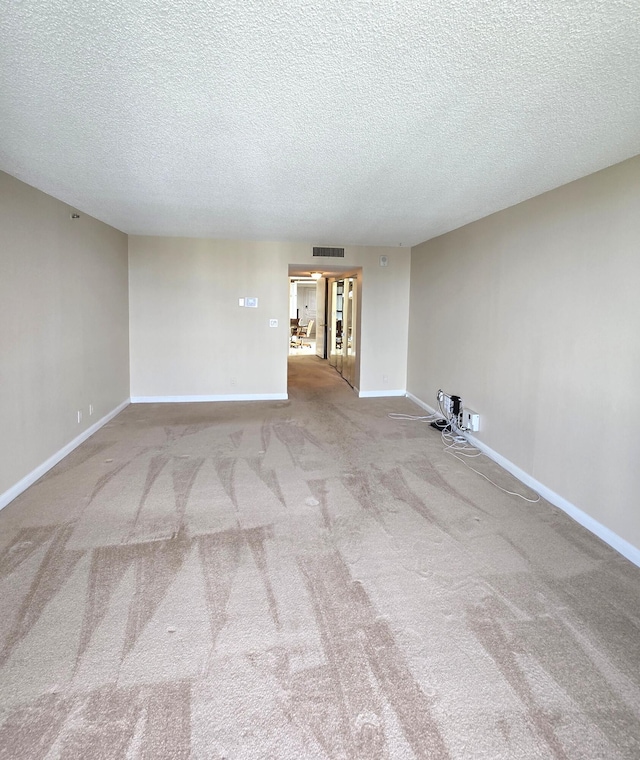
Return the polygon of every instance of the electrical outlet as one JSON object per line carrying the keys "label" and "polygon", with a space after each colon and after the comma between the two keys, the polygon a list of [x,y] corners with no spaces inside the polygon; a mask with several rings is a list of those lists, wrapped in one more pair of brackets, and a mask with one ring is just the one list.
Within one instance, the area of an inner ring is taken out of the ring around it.
{"label": "electrical outlet", "polygon": [[89,416],[92,416],[94,412],[94,409],[93,404],[90,404],[89,407]]}
{"label": "electrical outlet", "polygon": [[77,413],[77,421],[79,425],[81,423],[83,418],[83,414],[81,410],[78,410]]}

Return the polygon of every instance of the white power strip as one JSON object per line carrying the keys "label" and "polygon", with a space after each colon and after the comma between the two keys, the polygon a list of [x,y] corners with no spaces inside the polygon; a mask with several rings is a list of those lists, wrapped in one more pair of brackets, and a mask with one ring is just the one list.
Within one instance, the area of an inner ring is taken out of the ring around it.
{"label": "white power strip", "polygon": [[453,410],[453,402],[450,396],[441,391],[438,395],[438,399],[442,410],[444,414],[451,414]]}

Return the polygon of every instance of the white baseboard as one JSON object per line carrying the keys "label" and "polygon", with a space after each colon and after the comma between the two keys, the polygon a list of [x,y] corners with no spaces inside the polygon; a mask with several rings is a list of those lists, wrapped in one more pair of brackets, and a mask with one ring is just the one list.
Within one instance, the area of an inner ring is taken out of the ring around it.
{"label": "white baseboard", "polygon": [[406,392],[406,397],[428,412],[433,414],[438,413],[435,409],[424,402],[420,399],[409,392]]}
{"label": "white baseboard", "polygon": [[189,403],[231,401],[254,401],[277,400],[288,400],[288,394],[276,393],[271,394],[239,394],[217,395],[199,395],[177,396],[147,396],[131,397],[131,403]]}
{"label": "white baseboard", "polygon": [[6,506],[76,448],[90,437],[129,405],[130,399],[126,400],[63,447],[6,491],[0,495],[0,510]]}
{"label": "white baseboard", "polygon": [[386,397],[403,397],[406,395],[406,391],[402,390],[385,390],[363,391],[358,390],[358,396],[361,398]]}
{"label": "white baseboard", "polygon": [[[627,559],[640,568],[640,549],[624,539],[564,498],[524,471],[516,465],[472,435],[464,434],[469,442],[523,483],[535,491],[547,501],[560,509],[577,522],[602,540]],[[436,412],[433,408],[412,394],[407,392],[407,397],[419,406],[432,413]]]}

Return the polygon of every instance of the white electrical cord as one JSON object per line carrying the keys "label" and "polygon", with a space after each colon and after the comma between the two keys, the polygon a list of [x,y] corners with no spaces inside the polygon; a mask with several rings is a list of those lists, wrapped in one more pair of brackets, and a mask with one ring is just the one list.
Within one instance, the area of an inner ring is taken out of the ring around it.
{"label": "white electrical cord", "polygon": [[538,503],[541,497],[537,493],[535,499],[531,499],[521,494],[504,488],[493,481],[489,477],[468,464],[464,459],[486,456],[476,447],[471,444],[464,435],[465,431],[459,428],[453,414],[444,410],[442,406],[443,392],[439,389],[437,393],[438,404],[441,414],[433,413],[427,416],[412,415],[397,413],[389,413],[390,419],[417,421],[433,421],[444,418],[447,424],[441,431],[441,436],[445,452],[451,455],[471,470],[482,477],[494,486],[506,494],[515,496],[529,503]]}
{"label": "white electrical cord", "polygon": [[[529,503],[538,503],[541,497],[537,493],[535,499],[529,498],[519,493],[508,490],[497,484],[486,475],[468,464],[463,457],[470,458],[484,456],[482,452],[476,447],[471,445],[462,434],[453,435],[442,430],[442,438],[445,445],[445,451],[450,454],[468,468],[482,477],[497,488],[506,494],[515,496]],[[447,438],[451,438],[453,442],[449,444],[446,443]],[[453,423],[451,428],[455,429],[455,423]]]}
{"label": "white electrical cord", "polygon": [[538,503],[541,497],[538,494],[536,499],[531,499],[519,493],[511,491],[500,486],[483,473],[472,467],[463,459],[450,451],[447,453],[449,453],[464,464],[468,468],[482,477],[497,488],[507,494],[515,496],[529,503]]}
{"label": "white electrical cord", "polygon": [[397,420],[420,421],[432,421],[440,416],[435,413],[425,416],[413,415],[398,413],[389,413],[388,416],[389,418]]}
{"label": "white electrical cord", "polygon": [[476,447],[471,445],[461,433],[454,433],[450,430],[458,430],[453,422],[448,429],[441,430],[441,436],[445,450],[449,453],[456,453],[469,458],[474,458],[482,455],[482,452]]}

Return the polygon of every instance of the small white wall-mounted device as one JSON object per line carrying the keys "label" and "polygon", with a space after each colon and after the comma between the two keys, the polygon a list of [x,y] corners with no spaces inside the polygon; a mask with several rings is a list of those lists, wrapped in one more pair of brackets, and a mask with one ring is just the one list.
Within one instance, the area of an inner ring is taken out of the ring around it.
{"label": "small white wall-mounted device", "polygon": [[466,430],[473,432],[478,432],[480,425],[479,414],[469,409],[463,408],[461,415],[461,426]]}

